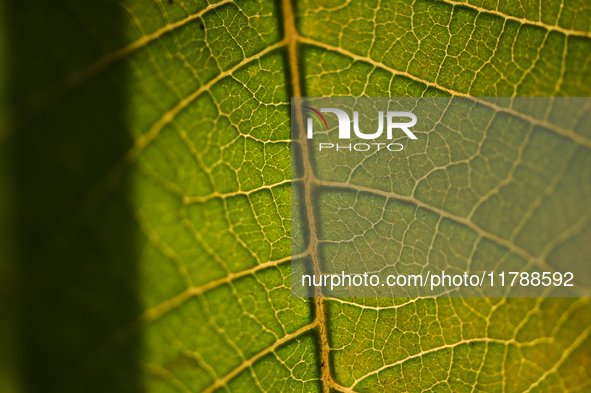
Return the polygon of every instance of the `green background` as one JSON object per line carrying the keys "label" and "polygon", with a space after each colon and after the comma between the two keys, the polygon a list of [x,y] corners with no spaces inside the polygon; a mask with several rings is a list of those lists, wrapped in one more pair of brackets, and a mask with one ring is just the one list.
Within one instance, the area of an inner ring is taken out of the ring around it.
{"label": "green background", "polygon": [[[589,96],[591,92],[591,5],[585,0],[499,2],[484,0],[465,2],[447,0],[274,2],[270,1],[93,1],[2,2],[0,149],[1,340],[0,389],[10,392],[228,392],[397,391],[420,392],[583,392],[591,390],[591,307],[588,299],[386,299],[313,300],[290,297],[290,97],[331,95],[404,96],[455,95],[492,96]],[[555,219],[569,251],[562,258],[589,259],[590,130],[574,135],[532,132],[528,138],[490,139],[497,185],[521,162],[530,148],[531,173],[519,188],[530,224]],[[451,166],[450,141],[441,141],[418,162],[397,169],[401,176],[437,168],[449,181],[454,171],[471,166]],[[536,205],[552,204],[552,194],[575,193],[576,202],[550,215],[537,214]],[[545,156],[560,153],[577,172],[546,168]],[[488,222],[490,232],[515,245],[506,225],[494,215]],[[461,203],[448,205],[425,193],[428,205],[465,217]],[[540,257],[548,239],[535,237],[526,242],[532,255]],[[460,138],[454,146],[469,155],[474,143]],[[460,225],[454,235],[469,236]],[[451,248],[440,252],[461,255]]]}

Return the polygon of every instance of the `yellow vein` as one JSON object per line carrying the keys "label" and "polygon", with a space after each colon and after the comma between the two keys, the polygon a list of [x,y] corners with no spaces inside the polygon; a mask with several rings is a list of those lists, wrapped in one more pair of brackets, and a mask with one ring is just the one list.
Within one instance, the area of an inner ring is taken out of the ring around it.
{"label": "yellow vein", "polygon": [[503,247],[527,261],[538,266],[544,267],[550,271],[554,271],[554,269],[546,263],[544,259],[535,256],[526,250],[518,246],[512,242],[482,228],[467,218],[455,215],[442,209],[430,205],[417,199],[412,196],[407,196],[391,192],[379,190],[359,185],[316,179],[313,181],[318,185],[329,187],[351,189],[357,191],[371,193],[375,195],[380,195],[386,197],[409,202],[419,207],[424,208],[452,221],[462,224],[475,232],[479,235],[490,240]]}
{"label": "yellow vein", "polygon": [[591,334],[591,327],[588,327],[577,337],[571,345],[562,352],[561,356],[552,368],[544,372],[542,376],[525,390],[522,392],[527,393],[538,387],[547,377],[554,373],[558,371],[558,368],[560,368],[573,352],[578,348],[588,339]]}
{"label": "yellow vein", "polygon": [[569,29],[556,25],[550,25],[540,21],[536,21],[509,15],[496,10],[489,9],[481,7],[465,2],[450,0],[439,0],[440,2],[455,6],[464,7],[476,11],[480,14],[487,14],[496,16],[508,20],[514,21],[524,25],[536,26],[546,30],[558,32],[566,36],[574,36],[587,38],[591,38],[591,32],[587,32],[580,30]]}
{"label": "yellow vein", "polygon": [[454,96],[458,96],[467,98],[477,103],[490,108],[498,112],[506,113],[524,120],[535,126],[539,126],[551,130],[559,135],[572,140],[576,143],[587,148],[591,149],[591,139],[567,129],[561,127],[543,120],[537,119],[533,117],[514,110],[513,109],[500,106],[486,100],[479,98],[447,88],[436,83],[427,81],[407,72],[394,69],[369,57],[361,56],[344,49],[312,39],[305,37],[299,36],[297,41],[310,45],[318,47],[338,53],[351,58],[354,60],[366,62],[374,66],[387,71],[395,75],[400,75],[408,78],[412,80],[434,88]]}
{"label": "yellow vein", "polygon": [[218,389],[223,387],[231,380],[243,371],[251,366],[258,360],[266,355],[274,352],[278,347],[299,336],[315,328],[319,322],[315,321],[301,328],[295,332],[287,335],[277,340],[270,346],[248,359],[244,361],[237,367],[224,376],[218,379],[208,387],[201,392],[203,393],[211,393]]}
{"label": "yellow vein", "polygon": [[[147,310],[135,321],[123,330],[131,329],[135,329],[140,326],[156,320],[160,318],[164,315],[184,304],[188,299],[202,295],[223,285],[228,284],[240,278],[251,275],[270,267],[274,267],[292,260],[290,256],[278,260],[265,262],[248,269],[243,270],[235,273],[230,273],[223,277],[201,285],[189,288],[172,298],[165,301]],[[293,257],[294,258],[299,258],[307,256],[307,252]]]}
{"label": "yellow vein", "polygon": [[491,343],[508,346],[509,345],[514,345],[518,347],[532,347],[538,344],[553,343],[555,339],[551,338],[541,338],[525,343],[517,341],[513,339],[506,340],[490,338],[479,338],[475,339],[462,340],[452,344],[447,344],[425,350],[392,363],[386,364],[363,376],[358,379],[356,379],[351,388],[353,390],[358,383],[371,376],[376,375],[383,371],[403,364],[414,359],[420,358],[426,355],[449,349],[454,349],[463,345],[467,345],[475,343],[482,344],[487,344]]}
{"label": "yellow vein", "polygon": [[275,189],[280,186],[287,184],[291,184],[292,180],[290,179],[286,179],[273,184],[260,186],[252,189],[244,191],[240,190],[236,191],[223,193],[216,191],[206,195],[202,196],[184,196],[182,199],[184,204],[188,205],[198,203],[204,203],[213,199],[225,199],[234,197],[239,196],[249,196],[262,191],[267,190],[271,191]]}

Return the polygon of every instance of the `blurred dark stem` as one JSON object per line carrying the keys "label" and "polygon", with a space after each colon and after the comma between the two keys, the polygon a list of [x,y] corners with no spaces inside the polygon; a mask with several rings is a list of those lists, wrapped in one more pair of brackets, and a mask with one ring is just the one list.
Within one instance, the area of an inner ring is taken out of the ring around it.
{"label": "blurred dark stem", "polygon": [[[4,124],[9,119],[12,126],[0,143],[9,158],[2,162],[12,183],[2,191],[12,213],[10,230],[0,233],[14,252],[12,289],[3,298],[12,309],[11,326],[18,332],[15,340],[13,365],[7,365],[6,370],[18,370],[23,392],[135,392],[141,390],[139,380],[139,343],[133,341],[107,352],[109,356],[95,357],[97,349],[109,344],[109,338],[140,313],[136,294],[137,270],[137,228],[130,214],[132,189],[126,181],[105,192],[100,189],[101,182],[132,144],[126,121],[126,95],[127,65],[124,60],[114,64],[75,87],[63,83],[66,78],[123,45],[123,10],[116,2],[38,1],[29,2],[12,1],[4,5],[5,35],[8,47],[5,59],[7,67],[7,101],[2,111]],[[94,197],[97,192],[106,196],[97,203]]]}

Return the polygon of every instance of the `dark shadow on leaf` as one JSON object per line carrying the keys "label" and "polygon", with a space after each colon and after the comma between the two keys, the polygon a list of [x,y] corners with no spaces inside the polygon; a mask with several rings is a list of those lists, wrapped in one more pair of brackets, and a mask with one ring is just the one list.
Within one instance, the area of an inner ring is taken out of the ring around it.
{"label": "dark shadow on leaf", "polygon": [[97,73],[79,78],[71,77],[127,43],[123,35],[124,11],[118,1],[86,2],[61,0],[55,1],[11,2],[5,6],[6,35],[8,44],[9,90],[7,107],[13,126],[3,144],[11,153],[10,174],[13,181],[15,276],[11,301],[14,305],[18,341],[15,351],[23,390],[27,392],[135,392],[142,391],[139,380],[139,343],[127,336],[118,335],[141,311],[136,292],[138,228],[133,219],[130,201],[133,190],[115,172],[132,143],[126,119],[126,84],[128,72],[125,60],[116,62]]}

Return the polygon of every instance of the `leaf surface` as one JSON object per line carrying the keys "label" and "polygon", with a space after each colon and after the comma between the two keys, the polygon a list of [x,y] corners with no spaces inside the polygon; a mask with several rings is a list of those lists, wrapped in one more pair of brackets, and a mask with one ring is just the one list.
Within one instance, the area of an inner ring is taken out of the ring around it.
{"label": "leaf surface", "polygon": [[[23,300],[30,308],[23,321],[40,357],[24,363],[30,372],[43,368],[50,391],[78,391],[227,392],[379,392],[581,392],[591,390],[591,309],[588,299],[447,299],[313,299],[290,297],[291,224],[290,96],[589,96],[591,92],[591,6],[586,0],[512,2],[431,0],[261,1],[188,1],[106,2],[102,6],[65,1],[25,9],[17,4],[8,10],[22,12],[27,23],[9,27],[20,43],[13,51],[20,67],[12,66],[18,86],[13,88],[14,130],[3,137],[25,155],[17,179],[14,193],[21,196],[24,243],[25,275],[32,276],[35,289]],[[507,116],[511,126],[500,136],[463,128],[455,133],[429,135],[408,159],[344,169],[342,190],[326,190],[346,206],[380,198],[392,206],[401,261],[439,258],[453,264],[477,253],[491,260],[516,257],[588,262],[591,242],[591,134],[588,129],[565,135]],[[373,165],[390,165],[391,177],[377,180],[367,176]],[[323,177],[305,164],[302,176]],[[301,252],[312,259],[318,250],[312,247]],[[32,391],[42,385],[29,381]]]}

